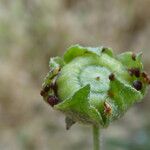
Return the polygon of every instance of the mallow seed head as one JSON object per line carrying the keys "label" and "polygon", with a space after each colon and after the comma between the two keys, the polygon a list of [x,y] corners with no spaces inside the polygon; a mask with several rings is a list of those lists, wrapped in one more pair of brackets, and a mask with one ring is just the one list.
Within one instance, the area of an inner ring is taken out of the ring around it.
{"label": "mallow seed head", "polygon": [[126,52],[119,55],[114,55],[112,49],[104,47],[98,47],[94,48],[90,47],[83,47],[79,45],[74,45],[69,48],[65,53],[63,57],[57,57],[51,58],[49,64],[50,70],[45,79],[42,88],[41,94],[46,102],[52,106],[53,108],[62,112],[66,115],[67,119],[67,129],[76,122],[95,125],[103,127],[107,127],[111,122],[119,118],[134,104],[141,101],[145,95],[147,90],[150,83],[150,80],[147,74],[144,72],[143,67],[141,60],[141,53],[137,54],[130,52]]}

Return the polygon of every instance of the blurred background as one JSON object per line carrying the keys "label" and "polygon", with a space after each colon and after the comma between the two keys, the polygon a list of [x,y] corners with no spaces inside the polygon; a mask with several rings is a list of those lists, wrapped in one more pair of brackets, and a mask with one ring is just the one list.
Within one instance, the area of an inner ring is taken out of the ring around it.
{"label": "blurred background", "polygon": [[[150,75],[150,0],[126,0],[122,1],[118,0],[109,1],[103,0],[19,0],[0,0],[0,150],[92,150],[92,131],[90,127],[77,124],[73,126],[71,130],[67,131],[65,129],[64,116],[60,113],[53,110],[46,104],[42,100],[40,93],[42,81],[48,71],[48,63],[50,57],[62,54],[70,45],[78,43],[84,46],[102,46],[112,47],[116,54],[128,50],[136,52],[143,51],[143,62],[146,70]],[[103,149],[108,150],[150,150],[150,100],[149,102],[150,94],[149,92],[142,103],[136,105],[128,111],[124,117],[119,120],[114,122],[108,129],[103,130]]]}

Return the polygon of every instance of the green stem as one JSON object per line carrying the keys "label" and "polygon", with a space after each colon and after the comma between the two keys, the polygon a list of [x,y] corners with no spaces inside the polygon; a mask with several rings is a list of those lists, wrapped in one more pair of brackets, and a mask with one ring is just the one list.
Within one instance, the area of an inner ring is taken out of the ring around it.
{"label": "green stem", "polygon": [[93,141],[94,149],[92,150],[100,150],[100,128],[96,126],[93,126]]}

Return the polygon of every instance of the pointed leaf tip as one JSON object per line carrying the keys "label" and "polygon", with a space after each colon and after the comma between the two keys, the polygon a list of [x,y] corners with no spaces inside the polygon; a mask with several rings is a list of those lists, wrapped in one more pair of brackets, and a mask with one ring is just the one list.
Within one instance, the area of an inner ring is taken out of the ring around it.
{"label": "pointed leaf tip", "polygon": [[55,105],[55,108],[63,112],[73,120],[88,124],[101,124],[99,123],[103,121],[102,120],[101,116],[97,110],[92,106],[90,106],[88,96],[89,98],[90,90],[90,85],[88,84],[77,91],[71,98],[64,101],[57,105]]}

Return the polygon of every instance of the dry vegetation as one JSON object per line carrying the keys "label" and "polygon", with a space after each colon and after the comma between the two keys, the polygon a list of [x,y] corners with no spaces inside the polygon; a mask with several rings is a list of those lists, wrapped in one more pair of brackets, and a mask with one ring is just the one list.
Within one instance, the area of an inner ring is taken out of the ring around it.
{"label": "dry vegetation", "polygon": [[[72,44],[78,43],[84,45],[97,46],[102,45],[112,47],[117,52],[128,50],[132,50],[136,52],[143,51],[144,57],[144,64],[148,73],[150,73],[150,8],[150,0],[128,0],[124,1],[116,0],[112,1],[100,0],[28,0],[0,0],[0,88],[0,150],[80,150],[91,150],[91,136],[89,131],[90,127],[84,127],[81,125],[76,125],[69,131],[65,131],[64,116],[54,111],[43,102],[39,94],[40,92],[42,80],[48,70],[48,65],[49,57],[62,54],[65,49]],[[105,131],[104,140],[105,142],[104,147],[108,150],[150,150],[150,121],[149,117],[150,109],[150,101],[149,103],[150,94],[148,94],[144,101],[139,105],[137,105],[128,112],[124,118],[116,122],[109,128]]]}

